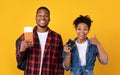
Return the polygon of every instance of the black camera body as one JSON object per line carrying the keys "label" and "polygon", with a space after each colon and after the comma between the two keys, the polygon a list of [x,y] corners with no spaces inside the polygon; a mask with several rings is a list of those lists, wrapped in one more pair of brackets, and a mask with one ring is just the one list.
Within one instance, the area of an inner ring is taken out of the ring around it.
{"label": "black camera body", "polygon": [[70,38],[66,44],[68,46],[72,48],[73,48],[73,47],[75,44],[76,43],[72,40]]}

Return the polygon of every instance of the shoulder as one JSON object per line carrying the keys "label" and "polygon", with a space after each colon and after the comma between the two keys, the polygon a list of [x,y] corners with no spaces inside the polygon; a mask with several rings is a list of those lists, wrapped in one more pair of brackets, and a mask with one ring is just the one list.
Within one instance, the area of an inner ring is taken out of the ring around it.
{"label": "shoulder", "polygon": [[97,50],[97,46],[91,43],[89,39],[87,39],[88,43],[88,46],[90,49]]}
{"label": "shoulder", "polygon": [[60,37],[62,36],[58,33],[52,30],[49,31],[51,36],[54,37],[62,38]]}

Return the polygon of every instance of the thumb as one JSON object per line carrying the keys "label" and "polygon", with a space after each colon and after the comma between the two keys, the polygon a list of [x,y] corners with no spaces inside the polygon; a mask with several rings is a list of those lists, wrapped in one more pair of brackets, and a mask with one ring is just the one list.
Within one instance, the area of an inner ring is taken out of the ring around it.
{"label": "thumb", "polygon": [[96,38],[96,34],[94,32],[94,37],[92,38]]}

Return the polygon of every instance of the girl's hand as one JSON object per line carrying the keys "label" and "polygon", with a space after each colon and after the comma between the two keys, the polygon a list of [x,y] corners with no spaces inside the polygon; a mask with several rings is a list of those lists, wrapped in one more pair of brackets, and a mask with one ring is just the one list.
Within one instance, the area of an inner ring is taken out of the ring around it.
{"label": "girl's hand", "polygon": [[64,51],[66,54],[70,54],[71,47],[70,47],[66,45],[64,47]]}
{"label": "girl's hand", "polygon": [[100,43],[96,37],[96,35],[93,36],[95,37],[90,38],[91,43],[97,46],[97,45],[101,44]]}

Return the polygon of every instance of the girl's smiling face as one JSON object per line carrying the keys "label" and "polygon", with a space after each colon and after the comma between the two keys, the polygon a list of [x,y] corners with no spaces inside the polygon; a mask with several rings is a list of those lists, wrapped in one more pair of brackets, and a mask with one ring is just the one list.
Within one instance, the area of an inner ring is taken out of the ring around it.
{"label": "girl's smiling face", "polygon": [[84,42],[86,40],[87,36],[88,32],[89,34],[89,30],[88,26],[84,23],[79,23],[76,28],[76,31],[79,42]]}

